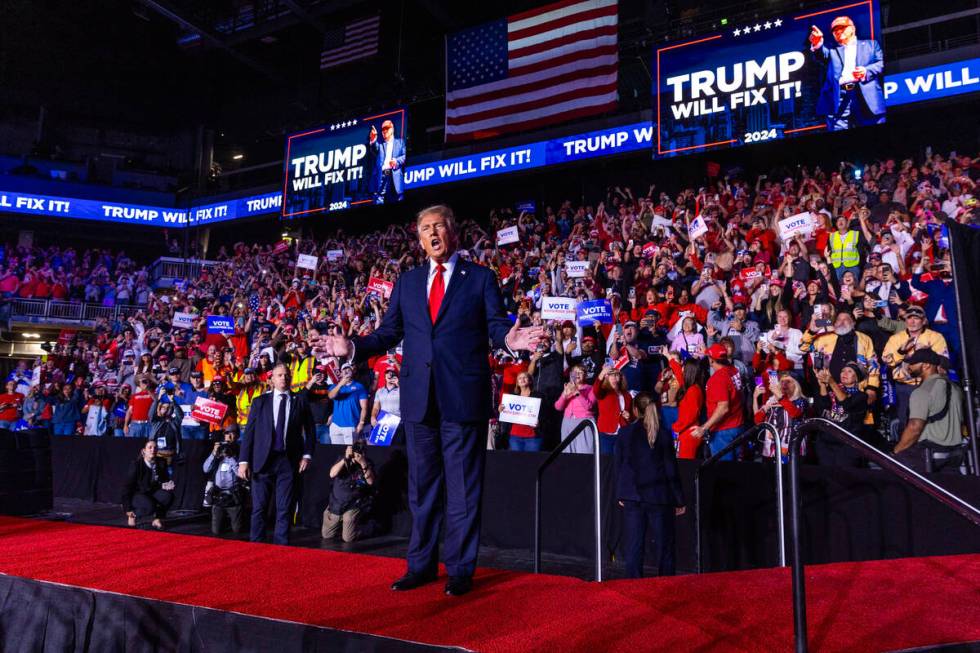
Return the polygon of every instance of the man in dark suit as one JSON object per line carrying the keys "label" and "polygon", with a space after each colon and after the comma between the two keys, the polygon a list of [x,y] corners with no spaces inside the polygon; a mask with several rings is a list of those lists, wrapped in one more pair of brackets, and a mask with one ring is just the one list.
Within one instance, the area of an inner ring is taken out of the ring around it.
{"label": "man in dark suit", "polygon": [[876,40],[858,40],[852,19],[846,16],[839,16],[831,23],[831,30],[837,46],[833,48],[826,47],[823,33],[816,25],[812,26],[809,37],[811,54],[827,64],[826,76],[815,109],[818,114],[827,115],[828,130],[843,130],[855,126],[879,124],[884,123],[886,108],[883,87],[883,70],[884,66],[882,49]]}
{"label": "man in dark suit", "polygon": [[393,590],[408,590],[436,580],[439,532],[445,526],[443,559],[450,577],[445,589],[448,595],[460,596],[470,590],[479,547],[480,514],[487,429],[492,407],[488,344],[513,350],[532,350],[543,336],[543,327],[519,328],[506,317],[495,273],[458,256],[454,213],[446,206],[432,206],[418,213],[418,236],[429,259],[422,265],[401,275],[395,285],[381,326],[373,333],[350,342],[341,336],[326,336],[321,346],[328,354],[362,360],[385,351],[403,340],[403,362],[400,374],[400,411],[406,434],[409,464],[409,502],[412,515],[412,531],[408,554],[408,573],[391,585]]}
{"label": "man in dark suit", "polygon": [[276,513],[273,543],[288,544],[288,531],[293,509],[297,474],[302,474],[309,466],[315,442],[315,427],[311,411],[304,397],[290,392],[290,372],[286,364],[279,364],[273,370],[271,376],[273,391],[256,397],[252,402],[241,445],[238,474],[244,480],[251,480],[252,507],[250,541],[262,541],[266,534],[266,517],[270,503],[274,500]]}
{"label": "man in dark suit", "polygon": [[373,125],[369,133],[369,149],[374,153],[374,167],[372,171],[371,189],[375,192],[377,203],[403,200],[403,169],[405,162],[405,152],[404,139],[394,138],[394,126],[391,120],[385,120],[382,124],[382,139],[378,141],[377,132]]}

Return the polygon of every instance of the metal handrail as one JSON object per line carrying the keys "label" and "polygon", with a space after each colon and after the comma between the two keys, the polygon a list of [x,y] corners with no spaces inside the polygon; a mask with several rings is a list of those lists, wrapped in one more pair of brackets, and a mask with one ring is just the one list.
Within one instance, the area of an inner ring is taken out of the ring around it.
{"label": "metal handrail", "polygon": [[694,474],[695,503],[694,507],[696,539],[695,546],[697,573],[703,573],[703,552],[702,548],[703,534],[703,527],[701,513],[701,472],[713,465],[726,455],[764,430],[768,430],[773,437],[775,450],[776,485],[777,499],[777,526],[779,533],[779,566],[786,566],[784,504],[783,495],[781,445],[777,429],[766,421],[750,428],[734,439],[721,450],[699,464]]}
{"label": "metal handrail", "polygon": [[47,299],[21,298],[12,298],[9,302],[9,318],[13,320],[20,318],[30,318],[41,323],[48,321],[59,322],[76,322],[93,321],[98,317],[116,319],[122,313],[146,309],[146,305],[130,304],[115,304],[111,306],[105,306],[101,303]]}
{"label": "metal handrail", "polygon": [[602,582],[601,502],[600,467],[600,442],[598,426],[595,420],[591,418],[587,418],[577,425],[572,431],[538,468],[535,484],[534,523],[532,551],[535,575],[540,573],[541,559],[541,486],[543,472],[554,462],[563,451],[589,427],[592,427],[594,443],[594,479],[595,541],[595,560],[596,582]]}
{"label": "metal handrail", "polygon": [[879,450],[837,424],[822,418],[811,418],[799,425],[791,437],[789,470],[790,490],[790,512],[792,551],[792,579],[795,649],[797,653],[805,653],[808,649],[805,596],[805,580],[800,539],[801,522],[800,507],[799,471],[800,444],[805,434],[819,432],[829,435],[855,449],[884,469],[892,472],[917,489],[939,501],[976,525],[980,526],[980,510],[926,478],[891,456]]}

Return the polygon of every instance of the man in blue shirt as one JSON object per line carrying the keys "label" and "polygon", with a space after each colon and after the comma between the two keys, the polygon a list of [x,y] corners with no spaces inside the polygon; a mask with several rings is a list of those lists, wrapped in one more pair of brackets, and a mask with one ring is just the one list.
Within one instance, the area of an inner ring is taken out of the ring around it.
{"label": "man in blue shirt", "polygon": [[353,366],[348,363],[341,368],[341,378],[337,383],[330,387],[329,396],[334,402],[332,421],[330,427],[330,438],[332,444],[353,444],[356,435],[364,428],[368,413],[367,409],[368,395],[367,391],[361,383],[353,380]]}

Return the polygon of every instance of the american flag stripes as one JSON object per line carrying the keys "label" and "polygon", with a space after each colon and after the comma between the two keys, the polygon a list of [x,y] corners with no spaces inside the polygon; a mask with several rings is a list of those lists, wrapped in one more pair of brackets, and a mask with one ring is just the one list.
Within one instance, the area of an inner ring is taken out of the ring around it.
{"label": "american flag stripes", "polygon": [[354,20],[327,32],[324,36],[324,48],[321,53],[320,68],[322,70],[375,55],[378,51],[380,31],[380,14]]}
{"label": "american flag stripes", "polygon": [[533,129],[545,125],[602,113],[615,108],[617,100],[618,64],[618,0],[563,0],[551,4],[448,35],[446,51],[446,108],[445,131],[447,141],[462,141]]}

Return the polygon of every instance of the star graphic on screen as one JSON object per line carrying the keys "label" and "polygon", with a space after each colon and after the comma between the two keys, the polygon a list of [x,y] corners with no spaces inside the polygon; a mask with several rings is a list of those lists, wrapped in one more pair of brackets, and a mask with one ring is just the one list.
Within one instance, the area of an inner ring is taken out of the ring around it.
{"label": "star graphic on screen", "polygon": [[770,21],[766,21],[768,22],[764,23],[764,28],[768,30],[769,29],[772,27],[772,23]]}
{"label": "star graphic on screen", "polygon": [[733,36],[737,37],[738,36],[743,32],[739,29],[735,29],[733,33]]}
{"label": "star graphic on screen", "polygon": [[753,28],[755,32],[757,32],[761,31],[762,27],[761,25],[757,23]]}
{"label": "star graphic on screen", "polygon": [[774,21],[774,26],[776,27],[780,27],[782,24],[782,19],[776,19],[778,20]]}

